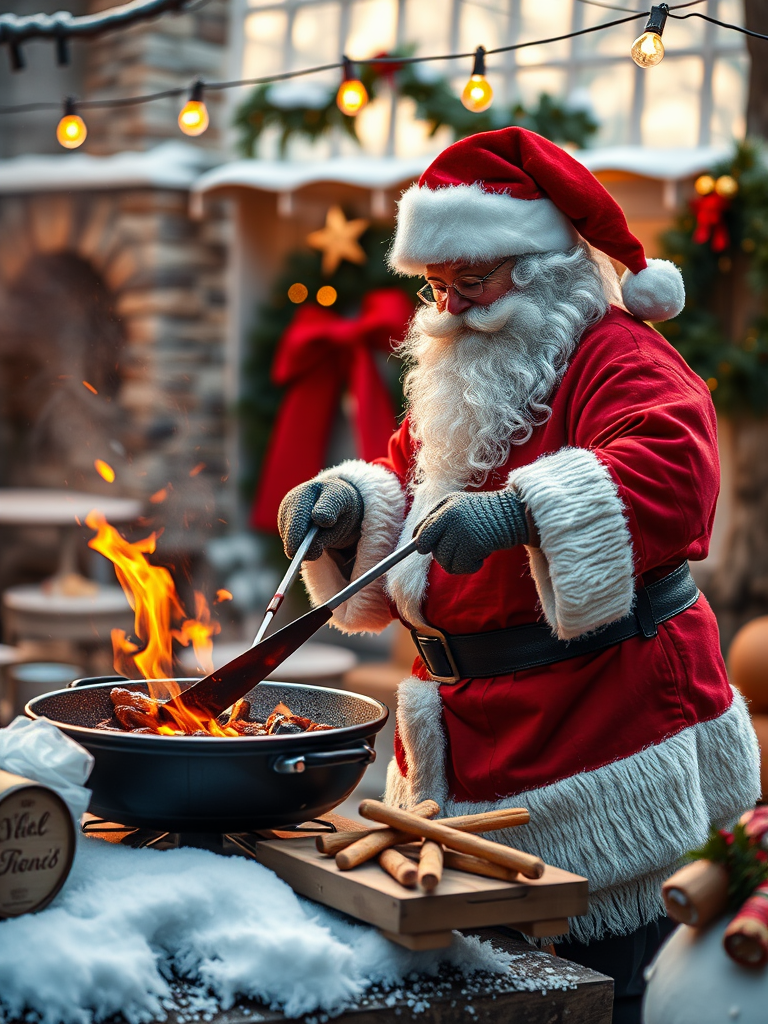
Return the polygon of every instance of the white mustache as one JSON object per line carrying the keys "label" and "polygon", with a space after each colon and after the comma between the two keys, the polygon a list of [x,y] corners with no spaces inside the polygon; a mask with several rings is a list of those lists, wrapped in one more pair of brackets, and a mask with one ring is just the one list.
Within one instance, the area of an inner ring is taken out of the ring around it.
{"label": "white mustache", "polygon": [[544,330],[545,320],[539,304],[518,291],[510,291],[489,305],[475,305],[459,314],[451,314],[446,310],[440,311],[436,308],[428,307],[417,311],[414,320],[420,330],[431,337],[447,339],[466,334],[467,330],[482,335],[494,334],[506,326],[515,335],[518,331],[528,337]]}

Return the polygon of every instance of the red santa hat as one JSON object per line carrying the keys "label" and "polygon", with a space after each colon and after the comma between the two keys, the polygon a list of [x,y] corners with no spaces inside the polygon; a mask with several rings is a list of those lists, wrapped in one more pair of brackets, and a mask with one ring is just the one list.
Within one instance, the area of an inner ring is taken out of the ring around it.
{"label": "red santa hat", "polygon": [[582,238],[628,268],[622,278],[622,298],[628,310],[640,319],[656,321],[671,319],[682,310],[685,297],[681,271],[670,261],[646,259],[641,242],[629,231],[623,211],[592,173],[557,145],[530,131],[515,126],[466,138],[444,150],[399,201],[396,235],[388,258],[392,268],[405,275],[421,275],[426,264],[465,261],[471,264],[521,254],[571,250]]}

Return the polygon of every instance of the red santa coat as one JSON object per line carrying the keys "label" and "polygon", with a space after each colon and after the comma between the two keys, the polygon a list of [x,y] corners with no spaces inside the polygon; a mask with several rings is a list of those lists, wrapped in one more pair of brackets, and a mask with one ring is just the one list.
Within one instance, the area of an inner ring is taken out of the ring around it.
{"label": "red santa coat", "polygon": [[[529,806],[532,822],[504,838],[590,879],[590,914],[572,922],[572,933],[583,942],[609,932],[626,933],[661,914],[660,885],[686,851],[702,842],[711,823],[729,824],[759,797],[758,749],[742,698],[728,686],[713,613],[702,595],[692,608],[660,626],[657,638],[636,637],[603,651],[504,676],[468,679],[456,685],[437,685],[417,657],[413,677],[401,685],[398,698],[396,756],[389,773],[387,800],[408,806],[430,797],[448,814],[515,805]],[[540,548],[494,552],[474,575],[449,575],[428,556],[412,556],[390,573],[387,582],[363,592],[336,613],[336,625],[348,631],[379,630],[396,614],[409,624],[427,623],[450,633],[475,633],[534,622],[543,615],[559,638],[574,638],[630,612],[635,588],[662,578],[686,559],[702,559],[707,553],[719,481],[715,414],[705,385],[656,331],[614,307],[581,341],[551,402],[552,415],[525,444],[512,446],[507,464],[488,479],[483,489],[514,488],[526,504],[540,533]],[[428,484],[408,490],[415,451],[406,421],[391,439],[388,457],[373,465],[353,462],[325,472],[346,477],[363,492],[365,514],[354,577],[411,535],[414,526],[445,493]],[[331,558],[306,565],[305,578],[314,600],[323,601],[343,583]]]}

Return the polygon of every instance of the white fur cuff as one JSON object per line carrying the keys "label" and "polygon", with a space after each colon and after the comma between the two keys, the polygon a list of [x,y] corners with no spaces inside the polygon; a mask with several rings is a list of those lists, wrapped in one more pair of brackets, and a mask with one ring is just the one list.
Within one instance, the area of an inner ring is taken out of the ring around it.
{"label": "white fur cuff", "polygon": [[[382,467],[356,460],[349,460],[336,467],[322,471],[315,479],[342,478],[357,488],[363,498],[364,514],[354,567],[351,580],[357,579],[395,549],[405,517],[405,495],[396,476]],[[381,632],[391,621],[392,617],[384,589],[384,581],[380,578],[335,610],[331,623],[343,632]],[[314,606],[323,604],[349,583],[328,554],[324,553],[317,561],[303,563],[302,576]]]}
{"label": "white fur cuff", "polygon": [[527,506],[540,534],[540,549],[529,548],[531,570],[547,621],[560,639],[572,639],[625,616],[631,610],[634,593],[632,545],[617,487],[608,470],[591,450],[565,447],[509,474],[508,485],[514,488]]}

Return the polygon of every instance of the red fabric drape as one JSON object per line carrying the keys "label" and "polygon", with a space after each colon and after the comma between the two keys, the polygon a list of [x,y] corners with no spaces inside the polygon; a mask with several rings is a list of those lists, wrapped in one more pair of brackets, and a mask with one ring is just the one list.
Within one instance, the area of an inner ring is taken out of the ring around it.
{"label": "red fabric drape", "polygon": [[387,388],[376,367],[374,351],[390,351],[391,342],[403,337],[414,306],[400,289],[373,290],[364,297],[359,318],[347,319],[326,308],[310,305],[301,307],[280,340],[272,368],[272,381],[287,390],[277,415],[262,468],[251,517],[251,526],[275,533],[278,504],[292,487],[314,476],[323,467],[330,433],[345,384],[354,400],[357,450],[366,461],[384,455],[395,424],[395,413]]}

